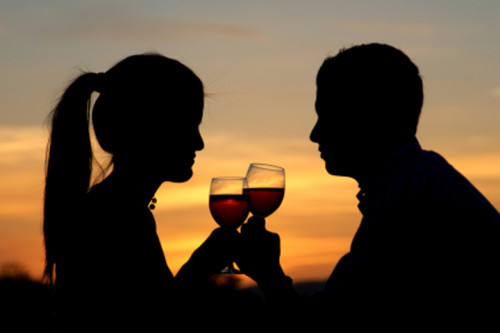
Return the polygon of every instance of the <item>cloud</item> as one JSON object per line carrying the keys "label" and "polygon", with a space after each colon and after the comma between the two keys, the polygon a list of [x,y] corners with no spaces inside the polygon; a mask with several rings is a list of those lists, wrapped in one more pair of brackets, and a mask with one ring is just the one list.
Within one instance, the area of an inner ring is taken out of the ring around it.
{"label": "cloud", "polygon": [[[500,152],[490,152],[486,153],[455,154],[448,157],[448,159],[456,168],[467,176],[473,178],[495,180],[500,180]],[[473,141],[477,140],[482,141],[481,137],[477,138],[472,138]]]}
{"label": "cloud", "polygon": [[38,221],[36,214],[40,212],[41,197],[43,192],[44,168],[45,149],[47,141],[47,136],[41,126],[12,127],[0,126],[0,220],[8,218],[18,217],[22,216],[27,218],[32,217],[34,221]]}
{"label": "cloud", "polygon": [[492,96],[496,97],[500,97],[500,86],[496,86],[498,87],[494,87],[491,91]]}
{"label": "cloud", "polygon": [[[82,23],[68,27],[59,37],[64,38],[68,37],[88,40],[110,42],[122,42],[147,41],[151,42],[172,41],[197,40],[209,37],[224,37],[242,39],[250,39],[258,37],[258,33],[249,29],[235,25],[228,24],[206,23],[194,23],[161,19],[151,19],[127,18],[107,21],[105,20],[95,22],[90,25]],[[57,35],[59,31],[47,31],[47,34]]]}
{"label": "cloud", "polygon": [[32,160],[38,160],[43,159],[48,136],[44,128],[37,126],[26,126],[10,127],[4,125],[0,127],[0,165],[13,165],[19,161]]}
{"label": "cloud", "polygon": [[253,29],[235,24],[199,20],[194,22],[188,20],[169,17],[167,12],[145,13],[139,10],[126,10],[122,7],[105,6],[94,6],[83,7],[78,6],[48,9],[36,8],[23,8],[11,9],[0,15],[3,21],[0,27],[0,33],[14,37],[22,35],[40,40],[72,42],[76,40],[83,41],[118,43],[135,43],[195,40],[196,41],[209,37],[222,37],[240,39],[254,39],[259,37],[260,33]]}

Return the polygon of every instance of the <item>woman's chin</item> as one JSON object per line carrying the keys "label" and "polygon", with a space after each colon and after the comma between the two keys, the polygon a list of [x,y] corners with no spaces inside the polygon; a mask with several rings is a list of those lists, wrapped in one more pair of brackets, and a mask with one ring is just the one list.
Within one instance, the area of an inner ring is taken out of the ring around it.
{"label": "woman's chin", "polygon": [[185,170],[174,173],[171,173],[171,174],[167,176],[165,180],[168,181],[172,182],[179,183],[185,182],[192,178],[193,174],[192,168],[188,170]]}

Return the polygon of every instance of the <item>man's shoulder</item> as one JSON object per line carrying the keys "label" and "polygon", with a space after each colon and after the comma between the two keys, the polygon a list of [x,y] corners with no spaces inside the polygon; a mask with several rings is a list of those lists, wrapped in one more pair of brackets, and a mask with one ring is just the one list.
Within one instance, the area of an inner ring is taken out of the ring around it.
{"label": "man's shoulder", "polygon": [[463,188],[465,185],[469,190],[473,188],[472,184],[440,154],[434,151],[428,150],[417,150],[406,164],[402,175],[403,181],[409,182],[417,189],[435,192],[440,188],[447,188],[451,189],[457,187]]}
{"label": "man's shoulder", "polygon": [[498,213],[495,209],[482,193],[461,173],[456,169],[442,156],[434,151],[420,150],[414,157],[412,162],[408,164],[406,174],[402,176],[401,182],[405,183],[405,197],[410,198],[417,204],[426,204],[427,206],[437,208],[441,206],[451,209],[458,212],[490,212],[489,215],[498,217]]}

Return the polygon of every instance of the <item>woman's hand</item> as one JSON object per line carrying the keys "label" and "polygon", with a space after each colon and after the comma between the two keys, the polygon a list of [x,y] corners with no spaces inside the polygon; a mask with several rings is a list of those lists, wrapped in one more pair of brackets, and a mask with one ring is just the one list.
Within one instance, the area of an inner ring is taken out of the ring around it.
{"label": "woman's hand", "polygon": [[239,240],[240,235],[235,229],[229,228],[216,228],[200,247],[194,251],[189,260],[183,266],[177,275],[175,280],[194,280],[207,279],[211,276],[218,273],[224,268],[233,262],[234,258],[234,248]]}

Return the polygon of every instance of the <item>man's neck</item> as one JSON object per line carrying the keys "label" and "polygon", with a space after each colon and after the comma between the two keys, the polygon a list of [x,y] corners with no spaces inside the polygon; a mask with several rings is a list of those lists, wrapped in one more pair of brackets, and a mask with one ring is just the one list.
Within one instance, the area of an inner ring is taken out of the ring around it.
{"label": "man's neck", "polygon": [[363,168],[359,170],[358,174],[354,175],[353,178],[357,181],[360,188],[364,190],[376,181],[385,170],[392,159],[407,147],[418,142],[416,138],[412,138],[412,139],[400,142],[401,143],[387,145],[385,149],[375,150],[370,155],[363,164]]}

